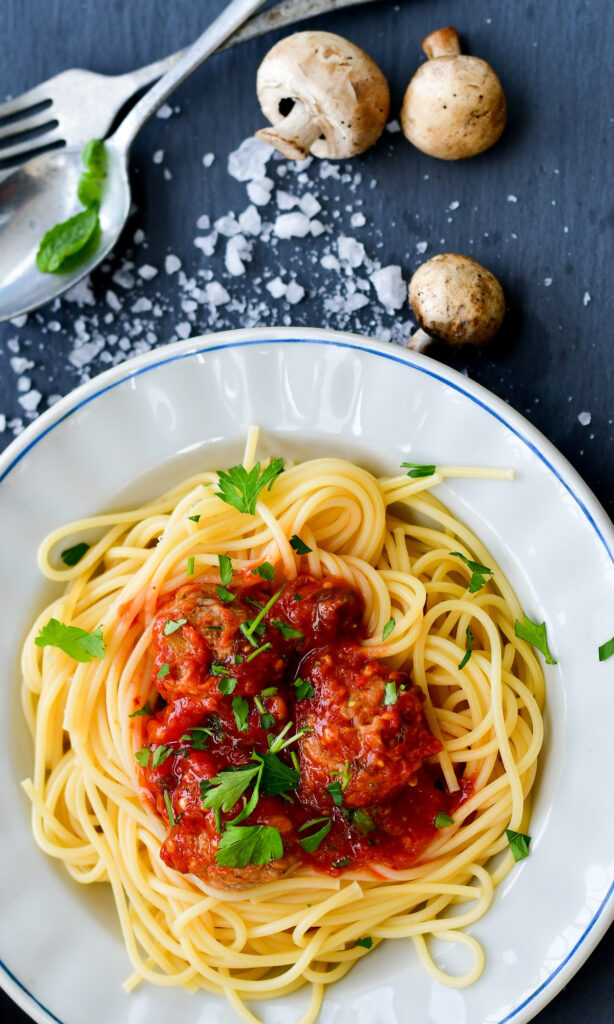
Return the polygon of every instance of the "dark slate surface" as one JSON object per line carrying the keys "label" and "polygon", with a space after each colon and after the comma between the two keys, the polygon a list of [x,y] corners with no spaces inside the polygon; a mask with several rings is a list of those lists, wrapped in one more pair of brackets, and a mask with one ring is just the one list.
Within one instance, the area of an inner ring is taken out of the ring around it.
{"label": "dark slate surface", "polygon": [[[314,24],[349,36],[373,55],[390,79],[395,111],[420,56],[419,41],[429,30],[455,23],[470,51],[489,60],[502,78],[509,102],[509,126],[497,147],[475,160],[453,165],[433,161],[410,148],[400,135],[386,135],[378,147],[351,164],[351,173],[362,172],[363,183],[344,186],[320,180],[312,166],[302,191],[316,191],[325,210],[338,203],[337,225],[363,242],[372,259],[402,265],[407,278],[421,260],[415,244],[428,240],[427,256],[443,250],[469,252],[499,274],[510,304],[502,334],[487,350],[457,353],[437,347],[432,356],[467,372],[528,417],[571,460],[610,514],[614,508],[613,417],[611,242],[613,221],[611,170],[613,20],[609,0],[518,1],[504,5],[496,0],[408,0],[398,5],[385,3],[320,19]],[[160,307],[148,344],[162,344],[189,328],[192,333],[255,322],[340,327],[372,334],[409,319],[407,309],[389,316],[374,302],[352,315],[327,311],[323,301],[339,283],[323,277],[314,257],[334,247],[334,240],[291,241],[272,247],[257,242],[245,277],[233,279],[224,274],[222,248],[210,263],[232,298],[215,321],[207,304],[185,313],[177,275],[163,272],[164,255],[178,255],[188,275],[208,264],[193,244],[197,216],[208,211],[212,219],[247,206],[244,186],[226,175],[226,156],[261,123],[254,90],[255,69],[271,41],[269,37],[219,57],[186,83],[172,103],[180,110],[168,120],[153,119],[136,142],[132,161],[137,209],[112,261],[92,281],[93,306],[71,302],[29,317],[25,325],[0,325],[0,411],[6,418],[2,447],[32,415],[18,399],[31,390],[40,392],[37,410],[113,361],[133,353],[152,326],[151,315],[140,334],[130,330],[133,302],[144,297]],[[218,0],[147,0],[141,4],[110,0],[5,0],[0,5],[0,97],[12,95],[65,68],[77,65],[114,74],[137,67],[189,42],[221,4]],[[535,1019],[541,1024],[609,1024],[614,1018],[613,930],[566,989]],[[295,306],[272,301],[262,283],[285,268],[307,289],[304,299]],[[110,280],[127,258],[161,268],[152,284],[140,281],[131,296]],[[1,1016],[12,1024],[27,1019],[2,995]],[[365,213],[366,227],[351,231],[344,205]],[[110,324],[107,294],[110,286],[124,306]],[[139,227],[146,233],[145,247],[133,257],[132,236]],[[97,341],[86,360],[73,357],[80,341]],[[120,347],[103,339],[118,329],[128,339]],[[209,169],[203,168],[202,156],[211,151],[217,158]],[[155,150],[165,150],[160,164],[151,161]]]}

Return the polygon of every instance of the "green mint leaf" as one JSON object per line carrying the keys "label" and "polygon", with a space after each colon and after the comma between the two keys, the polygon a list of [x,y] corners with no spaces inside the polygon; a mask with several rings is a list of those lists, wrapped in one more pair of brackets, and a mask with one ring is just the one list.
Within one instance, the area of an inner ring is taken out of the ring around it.
{"label": "green mint leaf", "polygon": [[397,682],[391,681],[385,683],[385,690],[383,704],[389,706],[396,704],[398,697],[396,683]]}
{"label": "green mint leaf", "polygon": [[181,628],[182,626],[186,624],[187,620],[186,618],[180,618],[176,620],[168,619],[165,624],[163,631],[163,635],[167,636],[171,635]]}
{"label": "green mint leaf", "polygon": [[558,664],[550,652],[547,640],[545,623],[537,624],[524,615],[524,624],[517,619],[515,623],[515,635],[531,644],[544,655],[547,664],[553,665]]}
{"label": "green mint leaf", "polygon": [[238,801],[251,783],[261,771],[260,767],[243,766],[236,770],[223,770],[207,782],[209,784],[203,798],[203,807],[217,809],[228,813]]}
{"label": "green mint leaf", "polygon": [[473,648],[473,642],[474,638],[470,626],[467,626],[466,633],[467,640],[465,653],[461,661],[458,665],[458,669],[462,670],[468,662],[472,654]]}
{"label": "green mint leaf", "polygon": [[290,543],[291,547],[295,550],[297,554],[301,555],[305,555],[311,553],[312,549],[305,544],[298,535],[294,534],[290,539]]}
{"label": "green mint leaf", "polygon": [[394,629],[395,625],[395,620],[391,617],[384,626],[382,633],[382,640],[386,641],[388,637]]}
{"label": "green mint leaf", "polygon": [[243,732],[248,731],[248,724],[249,706],[248,702],[244,697],[238,696],[234,696],[232,700],[232,709],[236,724],[238,729]]}
{"label": "green mint leaf", "polygon": [[343,802],[343,793],[341,783],[337,780],[336,780],[325,788],[336,806],[342,806]]}
{"label": "green mint leaf", "polygon": [[288,639],[302,639],[303,635],[302,632],[284,623],[280,620],[272,620],[271,624],[279,630],[283,638]]}
{"label": "green mint leaf", "polygon": [[88,142],[81,153],[83,165],[87,169],[81,176],[78,186],[77,193],[79,201],[86,207],[100,204],[102,198],[106,176],[106,168],[107,158],[103,140],[93,139]]}
{"label": "green mint leaf", "polygon": [[72,567],[77,564],[89,549],[90,545],[84,542],[80,542],[73,546],[66,549],[61,552],[61,558],[65,565]]}
{"label": "green mint leaf", "polygon": [[370,936],[366,936],[368,937],[361,938],[355,941],[355,947],[359,947],[367,949],[371,949],[373,944],[373,940]]}
{"label": "green mint leaf", "polygon": [[309,681],[305,681],[299,677],[293,682],[296,689],[296,699],[299,700],[312,698],[314,695],[314,689]]}
{"label": "green mint leaf", "polygon": [[439,829],[444,828],[450,826],[454,824],[454,820],[451,816],[444,812],[438,812],[435,819],[435,827]]}
{"label": "green mint leaf", "polygon": [[230,591],[224,586],[216,586],[216,592],[219,598],[225,603],[230,603],[236,599],[236,595]]}
{"label": "green mint leaf", "polygon": [[60,649],[75,660],[82,663],[90,662],[94,659],[103,659],[105,654],[105,646],[101,627],[90,633],[78,627],[65,625],[52,617],[47,624],[43,626],[35,640],[35,644],[40,647],[50,646]]}
{"label": "green mint leaf", "polygon": [[147,715],[151,715],[152,711],[149,699],[142,707],[129,714],[128,718],[132,718]]}
{"label": "green mint leaf", "polygon": [[408,462],[404,462],[400,465],[404,468],[408,468],[407,476],[411,478],[423,478],[431,476],[436,472],[436,465],[424,465]]}
{"label": "green mint leaf", "polygon": [[614,636],[611,639],[603,644],[599,648],[599,661],[605,661],[611,657],[614,653]]}
{"label": "green mint leaf", "polygon": [[232,562],[228,556],[221,554],[218,555],[219,569],[221,582],[224,587],[228,585],[232,580],[233,575]]}
{"label": "green mint leaf", "polygon": [[529,856],[529,845],[531,840],[530,836],[516,832],[506,828],[506,835],[515,861],[517,862]]}
{"label": "green mint leaf", "polygon": [[39,247],[36,258],[37,267],[41,272],[52,273],[59,271],[67,257],[74,255],[83,249],[93,235],[98,225],[98,206],[92,205],[69,219],[55,226],[45,233]]}
{"label": "green mint leaf", "polygon": [[239,826],[229,824],[222,835],[216,855],[216,863],[221,866],[244,868],[249,864],[260,865],[266,864],[283,856],[283,845],[280,833],[277,828],[262,825],[250,826]]}
{"label": "green mint leaf", "polygon": [[236,678],[232,677],[224,677],[219,680],[218,684],[218,688],[221,693],[226,696],[232,694],[236,687],[237,683]]}
{"label": "green mint leaf", "polygon": [[325,822],[324,826],[314,833],[301,839],[300,844],[305,852],[312,853],[316,851],[330,831],[332,827],[332,820],[322,817],[308,821],[299,827],[298,832],[301,832],[321,822]]}
{"label": "green mint leaf", "polygon": [[252,574],[257,575],[267,581],[273,581],[274,577],[274,568],[268,561],[262,562],[262,564],[251,570]]}
{"label": "green mint leaf", "polygon": [[224,501],[243,513],[254,515],[259,494],[268,485],[269,491],[275,479],[284,469],[284,460],[279,458],[272,461],[268,467],[261,473],[260,462],[257,462],[249,473],[243,466],[239,465],[218,473],[218,484],[220,489],[214,493]]}

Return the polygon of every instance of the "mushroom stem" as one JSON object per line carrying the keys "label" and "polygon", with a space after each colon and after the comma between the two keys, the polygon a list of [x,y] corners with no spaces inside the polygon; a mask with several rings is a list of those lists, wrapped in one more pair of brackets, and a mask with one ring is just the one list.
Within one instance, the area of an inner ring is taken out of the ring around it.
{"label": "mushroom stem", "polygon": [[256,132],[256,136],[274,147],[287,158],[297,160],[305,159],[309,154],[312,145],[321,135],[322,131],[317,119],[315,119],[305,104],[296,100],[290,112],[279,125],[266,127]]}
{"label": "mushroom stem", "polygon": [[425,331],[421,327],[411,335],[407,343],[406,347],[411,350],[418,352],[422,352],[430,346],[434,339]]}
{"label": "mushroom stem", "polygon": [[422,42],[422,48],[429,60],[441,57],[453,57],[461,54],[461,48],[458,33],[454,27],[449,26],[435,31],[428,35]]}

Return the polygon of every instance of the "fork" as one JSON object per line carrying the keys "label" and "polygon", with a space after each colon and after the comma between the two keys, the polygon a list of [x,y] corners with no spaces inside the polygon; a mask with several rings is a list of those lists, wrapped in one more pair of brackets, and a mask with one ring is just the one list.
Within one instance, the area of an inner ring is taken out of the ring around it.
{"label": "fork", "polygon": [[[176,63],[185,51],[179,51],[165,58],[129,73],[113,76],[99,74],[80,69],[66,70],[0,106],[0,180],[31,157],[45,151],[63,146],[81,146],[93,138],[105,138],[117,115],[131,98],[143,88],[157,80]],[[274,30],[320,14],[373,1],[369,0],[284,0],[252,17],[219,48],[219,52]]]}

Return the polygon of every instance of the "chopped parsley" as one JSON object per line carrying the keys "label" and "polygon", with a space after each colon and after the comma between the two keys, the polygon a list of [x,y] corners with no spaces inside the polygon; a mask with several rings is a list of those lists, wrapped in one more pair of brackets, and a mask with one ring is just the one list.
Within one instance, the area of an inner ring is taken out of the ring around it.
{"label": "chopped parsley", "polygon": [[190,742],[194,750],[205,750],[207,747],[208,738],[213,738],[213,731],[205,727],[195,727],[185,733],[181,736],[180,740]]}
{"label": "chopped parsley", "polygon": [[311,853],[315,852],[332,828],[332,820],[325,817],[319,817],[306,822],[298,828],[299,833],[323,822],[326,822],[320,829],[310,835],[300,839],[300,845],[305,852]]}
{"label": "chopped parsley", "polygon": [[274,568],[267,560],[260,565],[251,570],[252,574],[257,575],[267,581],[273,581],[274,577]]}
{"label": "chopped parsley", "polygon": [[256,776],[260,777],[262,773],[262,767],[257,765],[252,767],[248,765],[235,770],[224,770],[208,781],[208,786],[203,796],[201,791],[203,804],[205,808],[219,809],[227,813],[233,808],[248,787],[254,780]]}
{"label": "chopped parsley", "polygon": [[332,867],[337,868],[342,868],[348,866],[351,858],[347,857],[340,860],[334,861],[332,863]]}
{"label": "chopped parsley", "polygon": [[248,623],[241,623],[241,630],[246,638],[251,642],[253,646],[258,646],[253,640],[253,633],[258,631],[261,624],[263,625],[262,631],[263,633],[265,628],[261,621],[279,597],[281,593],[281,589],[273,595],[267,603],[260,611],[256,617]]}
{"label": "chopped parsley", "polygon": [[188,516],[189,520],[195,522],[193,523],[198,523],[200,520],[201,516],[200,514],[196,514],[194,515]]}
{"label": "chopped parsley", "polygon": [[337,779],[325,788],[336,806],[341,806],[343,803],[343,793],[341,783]]}
{"label": "chopped parsley", "polygon": [[376,825],[372,818],[367,812],[360,808],[356,808],[351,811],[350,818],[352,826],[357,829],[360,833],[365,834],[372,832],[376,830]]}
{"label": "chopped parsley", "polygon": [[271,796],[285,793],[296,789],[299,782],[299,772],[285,764],[275,753],[270,751],[262,754],[254,754],[253,758],[262,763],[263,771],[261,786],[262,795]]}
{"label": "chopped parsley", "polygon": [[396,704],[398,697],[396,682],[394,681],[390,681],[385,683],[385,688],[383,704],[389,706]]}
{"label": "chopped parsley", "polygon": [[157,767],[163,764],[172,753],[173,755],[173,749],[169,746],[162,744],[154,748],[152,759],[152,767]]}
{"label": "chopped parsley", "polygon": [[218,662],[213,662],[211,665],[211,673],[215,676],[229,676],[230,673],[227,667],[222,664]]}
{"label": "chopped parsley", "polygon": [[84,542],[80,542],[73,546],[66,549],[61,552],[61,558],[65,565],[72,567],[77,564],[90,548],[90,545]]}
{"label": "chopped parsley", "polygon": [[302,639],[303,635],[302,632],[284,623],[280,620],[272,620],[271,624],[279,630],[284,639]]}
{"label": "chopped parsley", "polygon": [[466,633],[467,640],[465,653],[461,661],[458,665],[458,669],[462,670],[468,662],[472,654],[473,648],[473,642],[474,638],[470,626],[467,626]]}
{"label": "chopped parsley", "polygon": [[219,569],[221,582],[223,586],[227,586],[232,580],[233,572],[231,559],[227,556],[222,554],[218,554]]}
{"label": "chopped parsley", "polygon": [[238,696],[234,696],[232,700],[232,710],[238,730],[244,732],[248,731],[248,724],[249,706],[248,702],[244,697]]}
{"label": "chopped parsley", "polygon": [[216,592],[221,601],[225,603],[230,603],[236,599],[236,595],[229,590],[224,586],[216,586]]}
{"label": "chopped parsley", "polygon": [[438,812],[435,819],[435,827],[439,829],[444,828],[450,826],[454,824],[454,820],[451,816],[444,812]]}
{"label": "chopped parsley", "polygon": [[171,827],[175,826],[176,822],[173,812],[170,796],[168,790],[164,790],[164,798],[167,812],[169,820]]}
{"label": "chopped parsley", "polygon": [[236,678],[229,676],[221,678],[218,682],[218,688],[221,693],[226,696],[232,694],[236,687],[237,683]]}
{"label": "chopped parsley", "polygon": [[395,626],[395,622],[394,618],[390,618],[384,626],[382,633],[382,640],[386,641],[389,636],[393,630]]}
{"label": "chopped parsley", "polygon": [[372,948],[373,943],[373,939],[369,936],[355,940],[354,946],[364,948],[368,950]]}
{"label": "chopped parsley", "polygon": [[194,556],[190,556],[187,561],[187,569],[186,573],[189,577],[194,574],[195,560]]}
{"label": "chopped parsley", "polygon": [[471,560],[458,551],[452,551],[450,555],[460,558],[471,571],[472,574],[469,586],[469,593],[476,593],[487,583],[486,576],[493,574],[491,569],[477,562]]}
{"label": "chopped parsley", "polygon": [[506,829],[506,836],[515,861],[517,862],[529,856],[529,845],[531,840],[530,836],[508,829]]}
{"label": "chopped parsley", "polygon": [[146,747],[135,752],[135,758],[138,764],[143,767],[147,767],[149,762],[150,754],[150,749]]}
{"label": "chopped parsley", "polygon": [[171,635],[181,628],[182,626],[186,624],[187,620],[186,618],[180,618],[176,620],[168,619],[165,624],[163,631],[163,635],[167,636]]}
{"label": "chopped parsley", "polygon": [[129,714],[129,718],[137,717],[145,715],[151,715],[152,711],[149,699],[142,707]]}
{"label": "chopped parsley", "polygon": [[349,760],[345,760],[343,771],[332,771],[331,775],[335,776],[339,776],[341,780],[341,787],[344,792],[347,787],[351,776],[350,765]]}
{"label": "chopped parsley", "polygon": [[614,653],[614,636],[611,639],[600,646],[598,650],[599,654],[599,661],[605,661],[609,659]]}
{"label": "chopped parsley", "polygon": [[314,696],[314,689],[309,681],[304,681],[301,677],[297,677],[294,682],[294,686],[296,689],[296,700],[308,699]]}
{"label": "chopped parsley", "polygon": [[262,825],[250,826],[239,826],[228,824],[222,836],[216,854],[216,863],[221,866],[244,868],[247,864],[262,865],[281,858],[284,852],[281,836],[277,828]]}
{"label": "chopped parsley", "polygon": [[273,714],[265,712],[260,715],[260,724],[262,729],[266,731],[274,727],[276,720]]}
{"label": "chopped parsley", "polygon": [[261,692],[261,696],[264,697],[275,696],[278,692],[278,688],[274,686],[265,688]]}
{"label": "chopped parsley", "polygon": [[291,547],[295,550],[297,554],[302,555],[310,554],[312,550],[296,533],[290,539],[290,543]]}
{"label": "chopped parsley", "polygon": [[436,472],[436,465],[426,465],[409,462],[403,462],[401,466],[408,469],[407,476],[411,478],[423,478],[431,476]]}
{"label": "chopped parsley", "polygon": [[59,649],[80,663],[87,663],[95,659],[103,659],[105,654],[105,646],[101,627],[90,633],[78,627],[64,624],[52,617],[47,624],[43,626],[35,640],[35,644],[40,647],[52,646]]}
{"label": "chopped parsley", "polygon": [[543,654],[547,664],[553,665],[557,663],[550,652],[547,640],[545,623],[537,624],[523,614],[524,624],[517,619],[515,623],[515,635],[531,644]]}
{"label": "chopped parsley", "polygon": [[284,461],[281,457],[272,461],[266,469],[261,472],[261,465],[258,461],[249,473],[242,464],[218,473],[218,483],[220,490],[215,492],[216,496],[242,513],[254,515],[259,494],[266,486],[270,490],[276,478],[284,470]]}
{"label": "chopped parsley", "polygon": [[303,600],[302,595],[295,593],[293,596],[293,601],[297,602]]}
{"label": "chopped parsley", "polygon": [[268,642],[253,650],[245,659],[246,662],[250,662],[252,660],[261,653],[271,649],[272,644]]}

